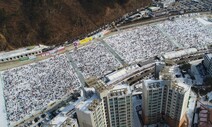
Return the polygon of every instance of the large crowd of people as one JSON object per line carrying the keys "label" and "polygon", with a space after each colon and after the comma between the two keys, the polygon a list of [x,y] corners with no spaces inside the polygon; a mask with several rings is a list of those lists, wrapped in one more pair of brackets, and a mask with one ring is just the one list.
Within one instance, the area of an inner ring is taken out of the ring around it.
{"label": "large crowd of people", "polygon": [[[21,119],[35,111],[45,108],[50,103],[60,99],[74,90],[80,88],[80,82],[65,54],[57,55],[48,59],[35,63],[4,71],[2,74],[4,82],[4,94],[7,113],[9,121],[17,121]],[[212,43],[211,34],[212,32],[196,20],[191,18],[179,19],[172,21],[166,21],[153,25],[147,25],[120,31],[113,35],[105,38],[104,41],[126,62],[130,64],[136,62],[138,62],[175,49],[177,45],[170,40],[172,38],[180,45],[184,48],[195,47],[199,49],[204,48],[207,44]],[[100,42],[93,42],[90,44],[70,52],[70,55],[85,78],[88,78],[93,76],[97,77],[101,77],[117,68],[123,66],[107,48],[109,48]]]}
{"label": "large crowd of people", "polygon": [[42,61],[12,69],[4,71],[2,75],[4,82],[4,91],[5,103],[8,117],[9,121],[17,121],[32,113],[34,111],[38,111],[44,108],[50,103],[55,101],[60,100],[65,96],[69,94],[80,87],[80,83],[79,80],[75,74],[73,69],[68,62],[68,58],[64,55],[58,55]]}
{"label": "large crowd of people", "polygon": [[117,34],[114,35],[106,38],[104,40],[121,56],[126,62],[131,63],[141,61],[150,57],[152,57],[162,53],[165,52],[173,50],[175,46],[172,45],[172,43],[170,43],[166,36],[161,33],[155,26],[151,26],[147,25],[149,26],[143,26],[135,28],[122,31]]}
{"label": "large crowd of people", "polygon": [[80,48],[74,51],[70,52],[72,57],[74,61],[77,65],[79,69],[82,73],[85,78],[88,78],[93,76],[98,77],[100,77],[108,73],[121,66],[122,66],[120,62],[114,57],[102,43],[98,42],[94,42],[82,48]]}
{"label": "large crowd of people", "polygon": [[202,24],[195,19],[193,18],[181,18],[173,21],[166,21],[159,24],[158,25],[161,29],[165,31],[168,35],[172,36],[178,44],[180,44],[183,48],[187,48],[194,47],[198,49],[205,49],[207,45],[212,43],[212,40],[211,31],[208,29]]}

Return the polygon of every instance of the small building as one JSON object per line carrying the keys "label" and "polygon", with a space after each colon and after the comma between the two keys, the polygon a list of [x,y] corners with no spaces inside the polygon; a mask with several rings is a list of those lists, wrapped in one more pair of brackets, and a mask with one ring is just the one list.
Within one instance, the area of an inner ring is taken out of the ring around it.
{"label": "small building", "polygon": [[95,93],[91,98],[87,100],[80,103],[76,107],[77,119],[78,117],[79,125],[81,127],[105,127],[107,126],[106,121],[104,107],[103,101],[99,99],[97,95]]}
{"label": "small building", "polygon": [[15,50],[7,52],[0,52],[0,63],[12,61],[18,60],[22,60],[29,59],[29,57],[38,55],[42,53],[42,49],[46,48],[48,47],[44,45],[41,45],[37,46],[32,46],[28,47]]}
{"label": "small building", "polygon": [[76,119],[73,119],[66,116],[64,116],[60,115],[56,117],[49,122],[48,126],[51,127],[78,127],[78,124]]}
{"label": "small building", "polygon": [[151,12],[155,12],[160,10],[160,7],[156,7],[152,6],[147,8],[149,9],[147,10],[153,11]]}
{"label": "small building", "polygon": [[169,52],[163,54],[162,57],[167,60],[168,59],[173,59],[178,58],[184,56],[193,54],[197,52],[197,49],[195,48],[191,48],[182,50],[177,51],[173,51]]}
{"label": "small building", "polygon": [[142,105],[143,111],[142,113],[144,124],[148,125],[155,124],[157,123],[165,120],[165,121],[169,126],[174,127],[178,127],[182,125],[182,124],[185,120],[185,115],[187,110],[187,106],[192,82],[188,79],[183,77],[181,73],[179,68],[177,66],[173,66],[171,67],[164,67],[161,71],[158,80],[144,80],[143,83],[143,88],[142,90],[143,94],[142,101],[143,99]]}

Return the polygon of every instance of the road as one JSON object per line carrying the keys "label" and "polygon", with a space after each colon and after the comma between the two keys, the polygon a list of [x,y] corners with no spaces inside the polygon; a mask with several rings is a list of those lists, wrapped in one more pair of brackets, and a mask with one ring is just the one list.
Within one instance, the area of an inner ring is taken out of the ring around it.
{"label": "road", "polygon": [[100,41],[106,48],[107,46],[107,48],[114,56],[122,65],[127,65],[127,64],[114,50],[110,47],[112,46],[109,46],[102,38]]}
{"label": "road", "polygon": [[78,68],[76,64],[71,56],[71,54],[70,53],[66,53],[67,57],[68,58],[70,63],[77,75],[82,85],[83,88],[85,85],[85,81],[84,77]]}
{"label": "road", "polygon": [[167,17],[159,17],[161,18],[148,19],[150,20],[142,21],[142,20],[138,22],[135,23],[133,22],[129,24],[124,25],[119,27],[120,30],[126,29],[138,26],[148,24],[154,23],[162,21],[167,20]]}
{"label": "road", "polygon": [[118,27],[114,24],[113,23],[114,28],[118,31],[120,31]]}
{"label": "road", "polygon": [[16,60],[18,61],[12,61],[4,63],[0,63],[0,71],[3,71],[8,69],[17,67],[29,64],[34,62],[38,62],[42,60],[46,59],[50,56],[46,57],[48,56],[43,57],[45,56],[37,56],[36,60],[30,60],[22,61]]}
{"label": "road", "polygon": [[[120,31],[121,30],[126,29],[142,25],[156,23],[162,21],[164,21],[168,19],[168,17],[174,17],[179,15],[163,15],[165,16],[156,17],[148,19],[136,21],[125,24],[121,25],[123,26],[118,27]],[[194,13],[199,13],[201,15],[211,15],[210,12],[206,11],[208,12],[196,12]],[[117,29],[111,29],[111,31],[115,31]],[[184,13],[186,14],[190,14],[190,12],[188,13]]]}
{"label": "road", "polygon": [[175,39],[167,34],[164,30],[160,28],[156,25],[155,25],[158,30],[165,36],[169,39],[168,40],[173,44],[171,45],[174,45],[179,48],[182,49],[183,48],[181,44],[180,46],[179,42],[178,44]]}

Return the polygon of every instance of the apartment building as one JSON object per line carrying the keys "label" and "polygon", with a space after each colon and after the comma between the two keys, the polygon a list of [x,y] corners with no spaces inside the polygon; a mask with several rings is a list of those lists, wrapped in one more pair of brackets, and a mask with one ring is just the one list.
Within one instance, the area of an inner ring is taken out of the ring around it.
{"label": "apartment building", "polygon": [[105,127],[107,126],[105,116],[104,105],[102,100],[95,94],[91,97],[91,98],[87,100],[82,102],[76,107],[76,111],[78,119],[79,125],[81,127]]}
{"label": "apartment building", "polygon": [[148,125],[149,124],[153,124],[157,123],[161,121],[166,121],[167,124],[172,127],[177,127],[181,125],[184,122],[185,118],[185,113],[186,113],[189,96],[192,82],[181,74],[180,70],[177,66],[173,66],[171,67],[164,67],[160,73],[160,79],[158,80],[145,80],[143,83],[143,115],[142,113],[144,123]]}
{"label": "apartment building", "polygon": [[87,85],[90,87],[91,87],[95,88],[96,92],[96,93],[100,99],[103,103],[104,111],[107,127],[132,127],[132,94],[129,85],[125,84],[122,84],[114,86],[105,86],[104,82],[100,81],[102,80],[95,81],[95,79],[91,79],[87,81]]}
{"label": "apartment building", "polygon": [[175,126],[179,126],[183,123],[185,118],[185,114],[187,110],[187,106],[190,92],[190,88],[189,87],[187,88],[180,86],[177,84],[173,83],[172,85],[168,86],[167,96],[166,105],[166,109],[164,117],[169,125],[174,127]]}
{"label": "apartment building", "polygon": [[142,103],[146,105],[144,105],[142,106],[143,110],[143,120],[145,123],[146,124],[156,123],[160,121],[161,119],[161,118],[163,99],[164,85],[162,80],[145,80],[143,83],[143,96]]}
{"label": "apartment building", "polygon": [[132,94],[129,86],[127,85],[118,85],[111,89],[107,96],[107,105],[108,109],[107,112],[109,115],[110,123],[108,123],[110,127],[132,127]]}

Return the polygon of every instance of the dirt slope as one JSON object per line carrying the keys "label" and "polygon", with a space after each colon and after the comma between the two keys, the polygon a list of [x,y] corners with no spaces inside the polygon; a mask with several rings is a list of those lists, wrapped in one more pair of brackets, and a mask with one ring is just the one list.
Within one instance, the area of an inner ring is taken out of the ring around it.
{"label": "dirt slope", "polygon": [[75,38],[80,35],[88,33],[98,28],[102,25],[112,21],[115,19],[120,17],[127,12],[134,10],[140,7],[143,7],[149,4],[151,0],[0,0],[0,50],[9,50],[25,46],[37,44],[44,44],[49,45],[56,44]]}

